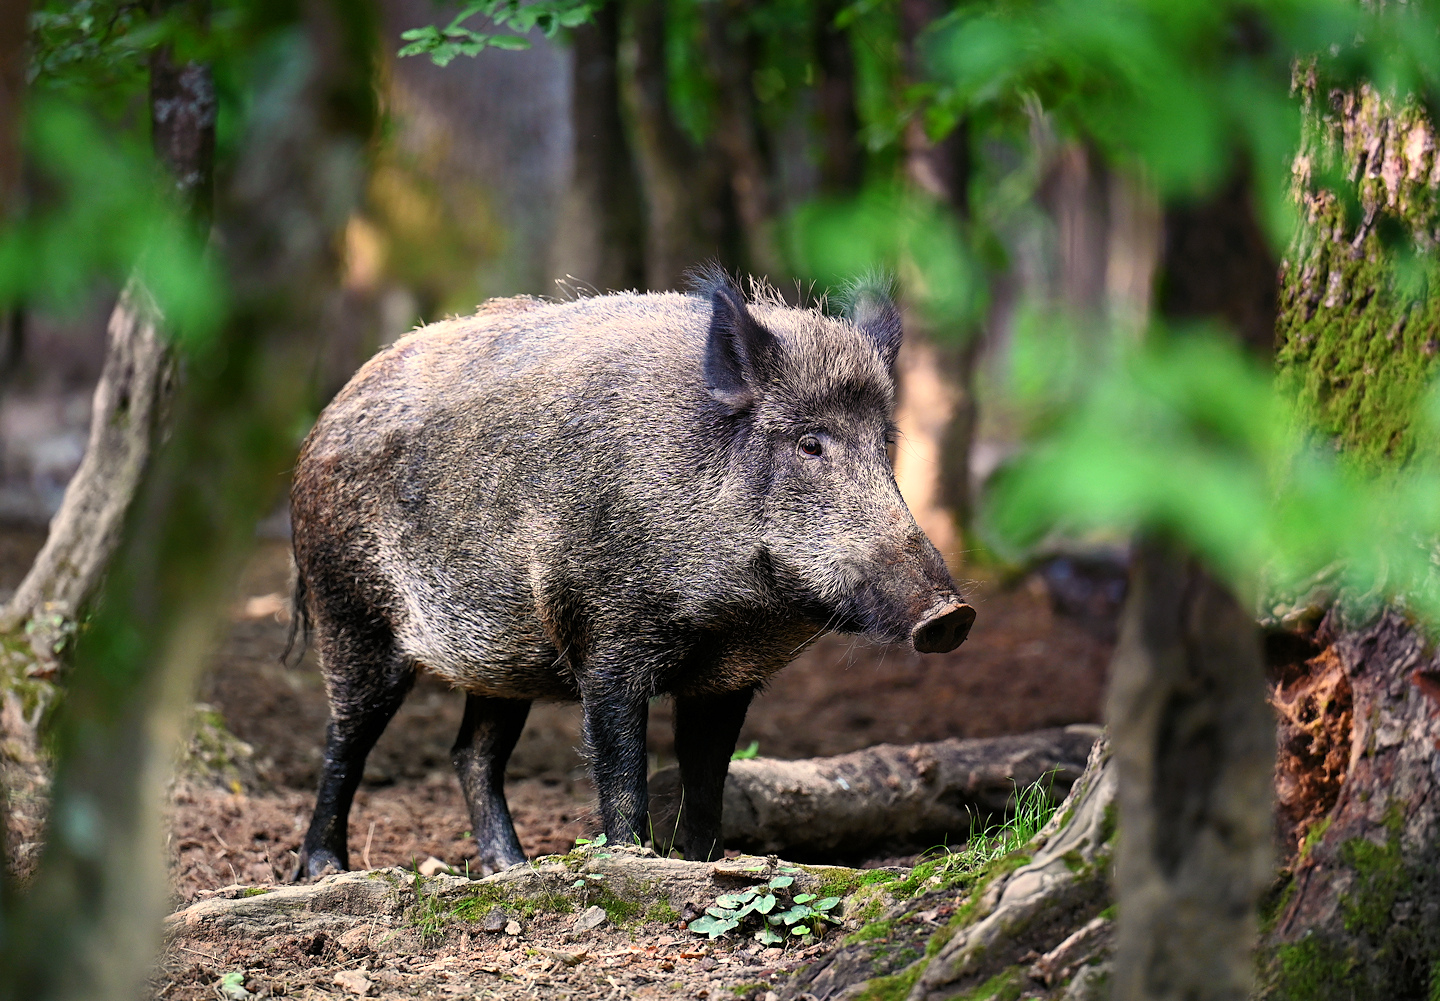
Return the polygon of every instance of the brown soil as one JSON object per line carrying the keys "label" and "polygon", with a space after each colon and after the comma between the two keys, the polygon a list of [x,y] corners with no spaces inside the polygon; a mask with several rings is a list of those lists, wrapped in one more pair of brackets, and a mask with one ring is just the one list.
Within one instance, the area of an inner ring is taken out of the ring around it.
{"label": "brown soil", "polygon": [[[833,930],[825,940],[806,947],[766,948],[750,941],[710,943],[667,922],[641,921],[618,928],[609,923],[590,931],[576,931],[576,914],[537,914],[527,917],[512,911],[486,931],[481,923],[456,923],[427,934],[411,928],[396,934],[358,919],[352,929],[337,935],[324,932],[273,935],[260,939],[183,934],[174,939],[152,982],[155,996],[171,1001],[215,1001],[215,986],[227,972],[240,971],[246,989],[258,996],[316,999],[364,996],[384,998],[637,999],[685,998],[763,1001],[796,969],[832,948],[844,930]],[[504,919],[517,919],[510,935],[503,928]]]}

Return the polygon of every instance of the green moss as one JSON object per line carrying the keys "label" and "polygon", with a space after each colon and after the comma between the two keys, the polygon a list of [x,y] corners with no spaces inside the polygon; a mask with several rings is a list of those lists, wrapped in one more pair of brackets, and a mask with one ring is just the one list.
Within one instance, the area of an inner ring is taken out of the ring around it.
{"label": "green moss", "polygon": [[1292,873],[1287,870],[1282,872],[1262,897],[1259,908],[1260,928],[1262,935],[1268,935],[1274,928],[1280,917],[1286,910],[1296,891],[1296,884]]}
{"label": "green moss", "polygon": [[242,891],[241,896],[247,898],[262,895],[270,892],[269,888],[263,887],[248,887]]}
{"label": "green moss", "polygon": [[1026,986],[1026,979],[1020,967],[1016,966],[1002,971],[976,987],[955,997],[954,1001],[1017,1001]]}
{"label": "green moss", "polygon": [[861,875],[858,881],[860,886],[871,886],[885,884],[897,881],[900,878],[898,874],[887,870],[873,870]]}
{"label": "green moss", "polygon": [[1102,822],[1102,827],[1100,835],[1100,843],[1104,846],[1113,842],[1118,831],[1118,805],[1113,801],[1105,806]]}
{"label": "green moss", "polygon": [[644,909],[638,902],[627,900],[606,889],[602,889],[594,899],[593,904],[603,908],[611,922],[618,927],[622,927],[641,916]]}
{"label": "green moss", "polygon": [[1307,857],[1310,853],[1320,842],[1332,824],[1333,818],[1328,815],[1308,830],[1302,842],[1300,853],[1301,858]]}
{"label": "green moss", "polygon": [[647,921],[669,924],[676,924],[679,920],[679,915],[666,899],[655,900],[645,911],[643,918]]}
{"label": "green moss", "polygon": [[929,962],[921,961],[897,973],[873,979],[867,983],[857,1001],[902,1001],[907,997]]}
{"label": "green moss", "polygon": [[1291,1001],[1326,1001],[1331,998],[1362,996],[1354,993],[1354,965],[1330,944],[1308,937],[1298,942],[1280,946],[1275,953],[1278,976],[1276,985],[1278,997]]}
{"label": "green moss", "polygon": [[[1410,297],[1397,288],[1397,259],[1372,229],[1355,252],[1340,203],[1332,199],[1322,205],[1296,255],[1298,262],[1287,267],[1282,277],[1277,328],[1277,371],[1280,386],[1297,400],[1308,422],[1370,473],[1401,467],[1416,456],[1417,439],[1412,429],[1414,410],[1432,381],[1440,348],[1434,332],[1440,328],[1440,296]],[[1431,289],[1439,287],[1440,271],[1432,260],[1421,265]]]}
{"label": "green moss", "polygon": [[865,925],[844,939],[844,944],[850,945],[887,938],[892,934],[894,926],[894,919],[883,919]]}
{"label": "green moss", "polygon": [[1399,839],[1399,831],[1397,826],[1390,828],[1386,842],[1381,845],[1363,838],[1348,839],[1341,847],[1342,860],[1354,870],[1356,878],[1349,891],[1341,895],[1340,902],[1346,930],[1353,933],[1362,932],[1379,937],[1391,926],[1391,915],[1397,898],[1406,880]]}

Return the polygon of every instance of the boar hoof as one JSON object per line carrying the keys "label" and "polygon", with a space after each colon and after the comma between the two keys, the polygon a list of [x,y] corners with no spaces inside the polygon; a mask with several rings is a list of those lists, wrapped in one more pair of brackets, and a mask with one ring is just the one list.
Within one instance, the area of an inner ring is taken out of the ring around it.
{"label": "boar hoof", "polygon": [[323,876],[345,871],[346,868],[335,855],[322,849],[309,854],[302,858],[292,879],[295,882],[318,879]]}
{"label": "boar hoof", "polygon": [[915,650],[924,653],[939,653],[948,652],[959,646],[967,636],[976,615],[975,610],[967,604],[950,603],[941,607],[925,617],[911,632],[911,639]]}

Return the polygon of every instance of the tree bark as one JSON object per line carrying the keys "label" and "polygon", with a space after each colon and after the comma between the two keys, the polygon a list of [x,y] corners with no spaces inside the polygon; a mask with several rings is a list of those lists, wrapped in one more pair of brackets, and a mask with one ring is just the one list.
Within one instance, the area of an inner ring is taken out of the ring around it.
{"label": "tree bark", "polygon": [[637,158],[645,200],[645,283],[652,291],[679,288],[687,270],[710,258],[728,267],[737,267],[742,255],[730,205],[722,158],[708,145],[699,148],[674,117],[669,103],[666,58],[666,5],[663,0],[636,0],[628,5],[634,54],[625,93],[632,112]]}
{"label": "tree bark", "polygon": [[1255,621],[1222,586],[1177,548],[1148,539],[1138,546],[1119,647],[1112,665],[1107,715],[1117,768],[1120,839],[1115,871],[1115,894],[1119,909],[1113,987],[1115,999],[1241,999],[1249,996],[1257,928],[1256,905],[1272,874],[1273,727],[1265,702],[1265,678]]}
{"label": "tree bark", "polygon": [[[32,649],[43,662],[54,665],[64,643],[98,586],[117,544],[125,518],[149,461],[173,375],[168,350],[158,328],[159,314],[144,287],[134,282],[123,292],[109,322],[105,363],[92,402],[91,428],[85,454],[51,523],[47,541],[9,603],[0,612],[0,633],[26,627]],[[34,742],[34,734],[12,735]]]}
{"label": "tree bark", "polygon": [[337,236],[360,191],[361,154],[375,119],[371,67],[375,46],[373,11],[367,5],[335,4],[272,8],[251,12],[257,45],[282,41],[295,47],[294,71],[258,81],[251,119],[219,211],[233,306],[214,343],[201,347],[175,403],[173,429],[142,482],[92,622],[79,640],[55,734],[56,765],[50,821],[38,872],[8,918],[0,948],[0,997],[31,1001],[128,999],[139,995],[155,954],[167,893],[161,843],[163,789],[193,700],[193,688],[222,617],[229,587],[293,455],[293,422],[309,400],[308,382],[325,291],[335,285]]}
{"label": "tree bark", "polygon": [[[174,375],[168,344],[158,328],[163,321],[145,289],[134,280],[121,296],[108,322],[106,360],[92,402],[91,426],[86,452],[51,523],[46,543],[9,603],[0,612],[0,633],[25,627],[36,655],[52,665],[67,636],[97,591],[161,429]],[[216,97],[209,67],[191,63],[177,64],[167,46],[152,53],[150,91],[152,139],[157,158],[171,174],[177,195],[198,233],[208,230],[212,206]],[[33,743],[34,734],[14,735]]]}
{"label": "tree bark", "polygon": [[644,231],[639,181],[621,115],[618,63],[620,17],[618,4],[607,4],[596,11],[592,22],[573,31],[572,125],[575,134],[573,175],[561,216],[555,254],[556,275],[573,276],[583,284],[600,291],[641,289],[645,284]]}
{"label": "tree bark", "polygon": [[1440,654],[1402,614],[1390,609],[1366,627],[1345,629],[1339,610],[1331,610],[1314,637],[1323,647],[1316,656],[1285,669],[1274,696],[1281,707],[1281,790],[1291,835],[1284,847],[1291,859],[1274,894],[1274,911],[1261,955],[1269,997],[1281,998],[1424,997],[1432,993],[1440,957],[1440,780],[1435,767],[1435,749],[1440,746]]}
{"label": "tree bark", "polygon": [[[1013,809],[1018,791],[1037,782],[1047,783],[1053,801],[1063,799],[1082,772],[1099,728],[1075,726],[1001,738],[944,741],[914,745],[880,745],[835,757],[799,760],[754,759],[731,762],[725,785],[722,835],[726,847],[796,859],[861,860],[881,850],[905,851],[959,843],[1003,820]],[[650,778],[652,841],[661,852],[674,842],[679,813],[683,810],[678,769],[668,768]]]}

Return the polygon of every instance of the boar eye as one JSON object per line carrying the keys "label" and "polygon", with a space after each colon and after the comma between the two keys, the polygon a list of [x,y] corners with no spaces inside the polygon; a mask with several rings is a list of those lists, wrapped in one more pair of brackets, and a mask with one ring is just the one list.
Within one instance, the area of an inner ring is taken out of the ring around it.
{"label": "boar eye", "polygon": [[818,457],[822,455],[822,445],[819,439],[813,435],[805,435],[799,439],[798,446],[801,453],[808,457]]}

